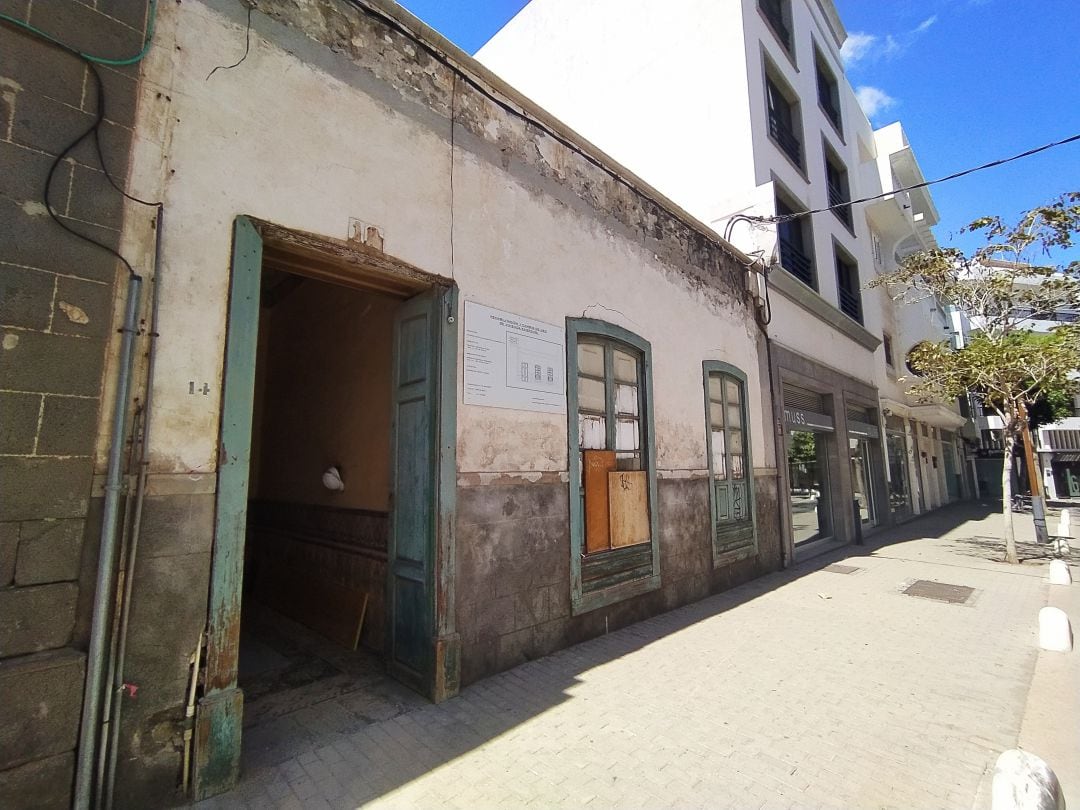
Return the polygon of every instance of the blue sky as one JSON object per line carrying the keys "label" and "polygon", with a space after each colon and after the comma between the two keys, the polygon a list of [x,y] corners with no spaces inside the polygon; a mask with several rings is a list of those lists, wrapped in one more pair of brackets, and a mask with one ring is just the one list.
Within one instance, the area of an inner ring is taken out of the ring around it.
{"label": "blue sky", "polygon": [[[835,0],[849,35],[847,73],[851,84],[877,103],[870,118],[876,126],[901,119],[926,177],[932,179],[1080,133],[1080,1],[1071,0]],[[963,225],[984,214],[1000,214],[1008,219],[1063,192],[1080,189],[1080,141],[1026,159],[936,186],[932,190],[942,220],[935,230],[940,243],[970,250],[982,241],[957,234]],[[472,54],[526,3],[522,0],[404,0],[403,6]],[[1069,258],[1080,258],[1078,249]]]}

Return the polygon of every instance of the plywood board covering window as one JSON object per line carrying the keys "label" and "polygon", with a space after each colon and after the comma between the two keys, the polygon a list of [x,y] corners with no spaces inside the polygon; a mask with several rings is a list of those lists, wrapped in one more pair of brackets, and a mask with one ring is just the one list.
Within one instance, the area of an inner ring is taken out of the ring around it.
{"label": "plywood board covering window", "polygon": [[591,553],[649,541],[646,477],[639,472],[643,469],[640,387],[641,356],[627,347],[594,338],[584,338],[578,345],[578,424],[584,481],[586,552]]}
{"label": "plywood board covering window", "polygon": [[639,337],[613,325],[590,319],[568,319],[569,441],[571,473],[572,599],[575,611],[582,612],[659,586],[659,553],[655,510],[656,490],[650,394],[650,346]]}

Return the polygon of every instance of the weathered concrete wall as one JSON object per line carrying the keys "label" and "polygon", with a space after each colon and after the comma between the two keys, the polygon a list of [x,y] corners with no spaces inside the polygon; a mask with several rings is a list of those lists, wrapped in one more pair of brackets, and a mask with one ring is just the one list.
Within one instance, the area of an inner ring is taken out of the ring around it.
{"label": "weathered concrete wall", "polygon": [[462,681],[463,685],[566,646],[727,589],[781,566],[776,477],[762,474],[754,479],[758,522],[758,555],[731,565],[713,568],[707,477],[659,480],[660,545],[662,589],[579,616],[571,616],[570,553],[568,485],[555,481],[524,483],[505,480],[486,486],[458,486],[457,542],[458,546],[458,591],[457,622],[462,634]]}
{"label": "weathered concrete wall", "polygon": [[[231,222],[242,213],[289,227],[344,239],[351,216],[382,228],[387,252],[426,271],[456,279],[465,297],[557,324],[582,313],[614,321],[653,341],[659,418],[668,420],[658,460],[661,467],[705,467],[704,446],[680,445],[676,437],[703,430],[700,397],[684,384],[703,359],[725,359],[748,368],[751,411],[762,410],[761,383],[755,363],[757,331],[743,293],[742,268],[708,239],[562,145],[486,100],[401,36],[343,4],[263,3],[253,16],[252,51],[240,67],[205,78],[226,52],[243,49],[245,14],[239,3],[217,0],[162,9],[159,48],[150,55],[135,177],[169,199],[165,250],[170,293],[161,328],[175,336],[162,344],[156,396],[162,411],[154,451],[159,472],[214,470]],[[564,419],[528,416],[527,451],[493,454],[476,435],[489,435],[496,426],[521,430],[521,414],[467,406],[460,408],[461,466],[467,470],[566,469]],[[209,396],[188,397],[187,381],[210,380]],[[266,16],[303,26],[323,42],[316,42]],[[453,154],[448,117],[452,101],[457,121]],[[282,79],[272,87],[255,79],[270,72]]]}
{"label": "weathered concrete wall", "polygon": [[[85,634],[77,631],[78,611],[91,597],[93,579],[81,576],[83,559],[94,557],[98,528],[90,515],[94,446],[102,394],[106,346],[112,333],[118,262],[105,251],[67,233],[49,217],[42,193],[54,158],[93,123],[99,101],[92,75],[81,61],[6,24],[0,26],[0,272],[0,632],[0,800],[0,807],[68,807],[83,685]],[[147,0],[101,3],[73,0],[62,7],[22,0],[5,0],[0,7],[6,14],[27,21],[81,51],[107,57],[125,57],[140,51],[146,22]],[[117,249],[125,216],[119,194],[108,184],[90,139],[81,143],[55,173],[49,200],[66,225]],[[106,120],[99,134],[108,169],[120,184],[125,182],[135,112],[137,67],[100,68],[106,91]],[[148,231],[151,218],[144,209],[129,225]]]}
{"label": "weathered concrete wall", "polygon": [[[493,597],[540,600],[514,609],[514,625],[489,629],[490,610],[460,630],[498,640],[472,643],[464,659],[472,677],[604,630],[668,608],[779,565],[775,520],[767,367],[737,258],[688,220],[633,190],[594,163],[480,94],[407,38],[346,3],[263,0],[252,15],[251,51],[237,67],[208,74],[245,52],[247,9],[238,0],[188,0],[160,5],[157,40],[143,71],[131,183],[139,195],[166,200],[161,320],[151,457],[152,514],[161,517],[140,548],[129,680],[140,683],[138,698],[125,700],[118,796],[139,807],[172,795],[179,776],[181,715],[188,660],[205,617],[232,225],[239,214],[338,239],[347,237],[351,217],[380,227],[388,255],[457,282],[464,297],[559,325],[582,314],[622,325],[652,342],[658,463],[661,470],[662,591],[570,621],[566,503],[567,417],[462,405],[458,409],[459,476],[472,483],[460,488],[458,556],[478,555],[458,568],[462,620],[479,614],[473,586],[498,588],[504,558],[524,568],[520,536],[545,556],[533,582],[520,572],[513,591]],[[726,360],[745,371],[759,486],[760,558],[713,572],[708,544],[702,360]],[[501,527],[483,511],[504,508],[508,491],[521,498],[521,514],[544,518]],[[133,226],[123,234],[137,255],[151,249],[147,236]]]}

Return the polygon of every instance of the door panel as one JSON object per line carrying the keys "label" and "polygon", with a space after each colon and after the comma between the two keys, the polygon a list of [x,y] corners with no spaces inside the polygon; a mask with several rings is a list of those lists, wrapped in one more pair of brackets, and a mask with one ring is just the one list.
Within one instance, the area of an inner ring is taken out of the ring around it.
{"label": "door panel", "polygon": [[425,439],[430,433],[430,398],[425,397],[397,403],[395,429],[399,447],[394,474],[396,559],[424,564],[427,557],[432,516],[429,506],[432,500],[431,449]]}
{"label": "door panel", "polygon": [[392,525],[388,558],[389,595],[388,604],[389,663],[392,674],[419,691],[428,692],[432,673],[434,624],[435,513],[437,470],[435,447],[436,436],[437,320],[438,290],[430,290],[402,304],[395,318],[392,445],[391,452],[393,492]]}

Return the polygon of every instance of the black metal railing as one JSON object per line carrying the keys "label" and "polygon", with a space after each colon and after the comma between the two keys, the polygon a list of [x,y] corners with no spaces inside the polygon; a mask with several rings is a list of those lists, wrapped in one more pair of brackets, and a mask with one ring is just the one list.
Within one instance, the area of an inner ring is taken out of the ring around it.
{"label": "black metal railing", "polygon": [[759,6],[778,38],[787,50],[791,51],[791,33],[785,22],[782,7],[780,0],[761,0]]}
{"label": "black metal railing", "polygon": [[852,227],[851,210],[851,206],[847,204],[850,200],[849,195],[844,192],[841,187],[833,183],[828,183],[828,195],[829,203],[835,215],[849,227]]}
{"label": "black metal railing", "polygon": [[840,310],[845,314],[862,324],[861,302],[859,294],[844,287],[839,287],[839,298]]}
{"label": "black metal railing", "polygon": [[781,265],[790,274],[812,288],[814,287],[814,275],[812,261],[797,247],[785,238],[780,237],[779,241]]}
{"label": "black metal railing", "polygon": [[801,143],[789,126],[776,113],[769,113],[769,131],[771,136],[781,148],[798,166],[802,167],[802,158]]}

